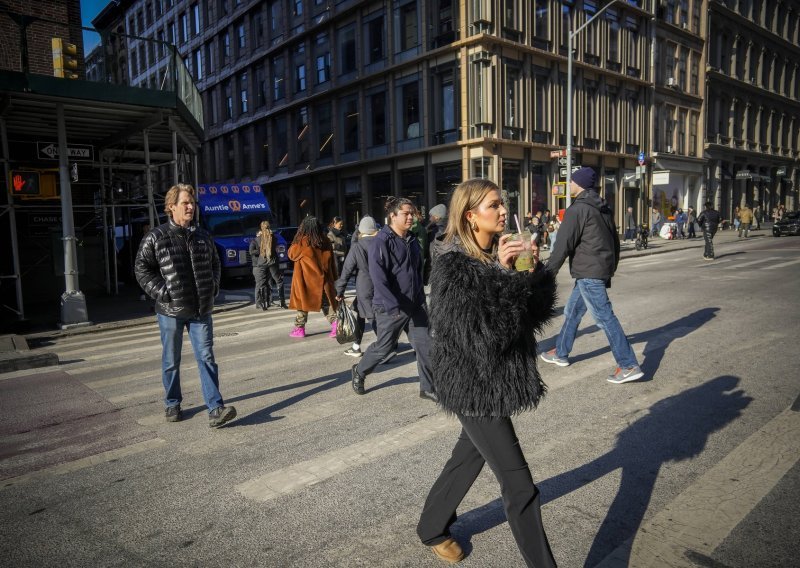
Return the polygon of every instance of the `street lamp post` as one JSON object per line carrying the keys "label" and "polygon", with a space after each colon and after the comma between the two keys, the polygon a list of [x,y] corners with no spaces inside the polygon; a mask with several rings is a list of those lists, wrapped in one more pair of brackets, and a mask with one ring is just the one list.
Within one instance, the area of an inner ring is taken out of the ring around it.
{"label": "street lamp post", "polygon": [[573,32],[568,33],[568,54],[567,105],[566,160],[566,205],[568,208],[571,204],[571,200],[570,190],[572,174],[572,126],[573,122],[572,111],[573,88],[572,87],[573,47],[574,39],[579,33],[602,14],[607,9],[621,0],[612,0]]}

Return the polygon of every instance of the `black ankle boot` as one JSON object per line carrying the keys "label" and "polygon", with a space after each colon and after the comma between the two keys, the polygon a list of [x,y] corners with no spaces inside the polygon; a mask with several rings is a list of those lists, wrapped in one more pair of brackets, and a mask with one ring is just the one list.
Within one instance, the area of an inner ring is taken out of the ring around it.
{"label": "black ankle boot", "polygon": [[364,395],[365,393],[364,383],[365,379],[359,374],[357,370],[358,364],[354,364],[351,371],[352,383],[352,387],[355,393],[359,395]]}

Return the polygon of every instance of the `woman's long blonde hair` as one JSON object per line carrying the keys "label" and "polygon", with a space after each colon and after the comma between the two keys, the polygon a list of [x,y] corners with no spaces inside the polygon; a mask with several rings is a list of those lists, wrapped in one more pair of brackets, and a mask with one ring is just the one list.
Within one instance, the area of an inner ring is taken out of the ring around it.
{"label": "woman's long blonde hair", "polygon": [[455,188],[450,201],[447,227],[444,234],[444,241],[450,243],[457,240],[467,254],[485,263],[493,262],[497,247],[497,239],[493,240],[492,253],[488,254],[478,245],[465,213],[478,207],[488,193],[493,190],[499,190],[498,186],[492,181],[479,178],[474,178],[462,182]]}
{"label": "woman's long blonde hair", "polygon": [[270,223],[266,220],[261,222],[260,227],[261,238],[260,245],[260,249],[259,253],[261,257],[267,260],[271,260],[272,254],[272,248],[273,234],[270,228]]}

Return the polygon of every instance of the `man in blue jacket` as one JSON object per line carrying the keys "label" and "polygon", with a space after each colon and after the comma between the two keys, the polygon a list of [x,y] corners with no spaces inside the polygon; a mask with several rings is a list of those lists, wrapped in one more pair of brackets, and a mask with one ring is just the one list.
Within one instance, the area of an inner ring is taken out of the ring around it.
{"label": "man in blue jacket", "polygon": [[564,309],[565,322],[556,340],[556,348],[540,355],[542,361],[564,367],[569,365],[568,356],[572,349],[579,325],[588,308],[599,327],[605,332],[617,364],[615,371],[607,377],[608,382],[619,384],[637,380],[644,376],[632,348],[612,308],[607,291],[618,264],[620,248],[619,238],[611,212],[594,190],[596,174],[592,168],[582,167],[573,174],[570,191],[573,201],[565,213],[558,237],[547,266],[555,275],[568,257],[571,275],[575,278],[575,286]]}
{"label": "man in blue jacket", "polygon": [[370,242],[368,256],[369,273],[374,287],[372,304],[379,337],[366,351],[358,364],[352,367],[352,386],[357,395],[365,394],[364,382],[366,377],[385,359],[393,352],[401,332],[405,331],[417,357],[417,363],[420,380],[420,397],[438,401],[432,385],[428,354],[429,350],[428,320],[423,285],[423,253],[419,242],[410,230],[414,220],[415,207],[409,199],[392,197],[388,199],[385,207],[389,221]]}

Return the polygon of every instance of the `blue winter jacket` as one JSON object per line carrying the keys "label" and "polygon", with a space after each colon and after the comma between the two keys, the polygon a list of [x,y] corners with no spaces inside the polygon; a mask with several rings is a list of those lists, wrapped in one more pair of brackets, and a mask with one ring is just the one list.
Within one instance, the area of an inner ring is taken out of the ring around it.
{"label": "blue winter jacket", "polygon": [[400,311],[409,313],[426,304],[422,277],[423,259],[421,247],[415,236],[409,231],[405,238],[399,237],[389,226],[385,226],[370,240],[368,257],[369,271],[374,287],[373,307],[376,311],[394,315]]}

